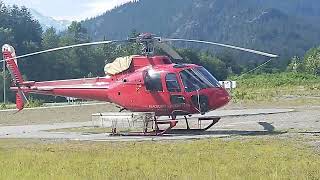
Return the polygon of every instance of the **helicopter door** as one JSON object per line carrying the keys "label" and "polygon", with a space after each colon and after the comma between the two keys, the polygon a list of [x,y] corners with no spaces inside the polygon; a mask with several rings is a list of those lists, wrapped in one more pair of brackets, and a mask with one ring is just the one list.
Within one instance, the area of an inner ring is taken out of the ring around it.
{"label": "helicopter door", "polygon": [[177,77],[175,73],[168,73],[165,78],[167,89],[169,91],[170,95],[170,100],[173,105],[178,104],[185,104],[185,98],[182,94],[181,88],[178,81]]}
{"label": "helicopter door", "polygon": [[153,70],[146,71],[146,74],[144,76],[144,80],[146,88],[146,90],[147,90],[154,93],[155,92],[159,92],[163,91],[163,89],[161,81],[161,74],[158,72],[153,72]]}

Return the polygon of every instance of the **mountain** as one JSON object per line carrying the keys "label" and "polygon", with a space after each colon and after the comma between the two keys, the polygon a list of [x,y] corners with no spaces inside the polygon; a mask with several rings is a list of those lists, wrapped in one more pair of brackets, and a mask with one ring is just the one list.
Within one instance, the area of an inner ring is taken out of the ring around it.
{"label": "mountain", "polygon": [[[247,47],[280,54],[282,58],[281,63],[286,64],[289,58],[295,55],[303,55],[309,48],[320,45],[320,27],[317,22],[320,20],[320,0],[314,0],[242,0],[160,0],[140,0],[135,2],[131,2],[118,7],[99,16],[82,22],[94,39],[122,39],[127,37],[133,29],[139,32],[151,32],[161,36],[185,38],[207,40]],[[249,55],[237,52],[230,51],[237,57],[241,57],[242,61],[261,58],[261,57]],[[225,49],[215,48],[222,53]]]}
{"label": "mountain", "polygon": [[66,30],[67,28],[71,23],[71,21],[65,20],[55,20],[54,18],[42,15],[42,14],[37,11],[33,9],[29,9],[30,11],[30,12],[35,19],[38,20],[41,25],[43,29],[44,30],[49,29],[47,28],[53,27],[59,32]]}

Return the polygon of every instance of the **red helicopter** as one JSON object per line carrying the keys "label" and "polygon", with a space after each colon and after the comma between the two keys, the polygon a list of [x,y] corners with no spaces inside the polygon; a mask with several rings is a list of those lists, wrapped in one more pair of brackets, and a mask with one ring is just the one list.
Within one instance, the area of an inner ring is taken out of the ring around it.
{"label": "red helicopter", "polygon": [[[220,46],[239,50],[274,58],[278,56],[276,55],[254,50],[223,44],[205,41],[181,39],[172,39],[156,37],[149,33],[144,33],[136,37],[125,40],[105,41],[80,44],[56,48],[24,55],[20,56],[16,56],[14,48],[9,45],[4,45],[2,48],[3,56],[12,77],[14,86],[10,89],[16,92],[16,107],[20,112],[28,101],[25,94],[38,94],[69,97],[73,97],[83,99],[111,102],[120,106],[127,110],[135,112],[154,112],[156,116],[169,116],[174,119],[178,116],[184,116],[194,114],[202,114],[222,107],[228,103],[231,99],[228,93],[219,83],[214,76],[201,66],[193,64],[174,64],[168,56],[154,56],[154,49],[159,47],[174,59],[182,59],[180,55],[171,48],[166,42],[178,41],[185,42],[201,43]],[[24,81],[17,65],[17,59],[44,53],[65,49],[84,46],[114,43],[119,43],[132,42],[143,44],[144,48],[143,55],[138,55],[127,57],[117,58],[113,63],[107,64],[105,68],[106,76],[102,77],[49,81],[40,82],[30,81]]]}

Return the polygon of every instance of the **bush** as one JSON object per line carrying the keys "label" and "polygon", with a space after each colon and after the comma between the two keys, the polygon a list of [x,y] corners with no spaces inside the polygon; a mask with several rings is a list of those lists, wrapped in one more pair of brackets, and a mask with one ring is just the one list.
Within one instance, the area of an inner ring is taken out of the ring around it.
{"label": "bush", "polygon": [[39,107],[43,106],[44,102],[44,101],[36,99],[35,99],[31,97],[29,100],[29,101],[26,107],[28,108],[32,108]]}
{"label": "bush", "polygon": [[7,109],[6,104],[2,103],[0,105],[0,110],[4,110]]}

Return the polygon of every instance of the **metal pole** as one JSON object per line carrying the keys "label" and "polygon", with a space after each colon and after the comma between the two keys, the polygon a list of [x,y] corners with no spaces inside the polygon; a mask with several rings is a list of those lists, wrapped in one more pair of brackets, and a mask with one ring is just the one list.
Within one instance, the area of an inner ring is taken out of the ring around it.
{"label": "metal pole", "polygon": [[6,66],[5,68],[6,63],[7,62],[3,61],[3,101],[5,105],[6,103],[6,76],[5,78],[6,74]]}

